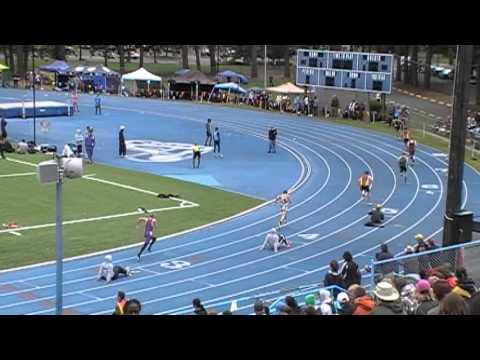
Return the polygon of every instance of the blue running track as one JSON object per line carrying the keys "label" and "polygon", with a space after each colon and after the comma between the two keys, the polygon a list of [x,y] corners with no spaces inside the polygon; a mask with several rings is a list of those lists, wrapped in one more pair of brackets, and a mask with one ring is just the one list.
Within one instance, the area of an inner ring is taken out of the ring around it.
{"label": "blue running track", "polygon": [[[267,200],[288,188],[294,190],[288,225],[283,230],[295,246],[275,253],[268,250],[258,251],[265,235],[278,221],[278,207],[270,202],[261,207],[236,218],[158,242],[151,253],[144,255],[139,264],[135,257],[138,247],[113,251],[114,262],[137,270],[133,277],[117,280],[107,285],[96,280],[97,267],[102,262],[104,253],[66,261],[64,268],[64,311],[73,314],[111,314],[117,291],[124,290],[128,297],[141,299],[144,314],[191,314],[191,300],[198,296],[207,307],[223,311],[231,300],[322,281],[331,259],[340,259],[344,251],[351,251],[359,265],[367,265],[381,243],[387,243],[393,253],[400,253],[418,232],[441,240],[442,217],[446,194],[446,156],[426,146],[418,146],[416,163],[409,171],[408,184],[399,179],[397,159],[403,148],[403,142],[388,136],[302,117],[190,103],[111,97],[103,97],[104,114],[94,116],[93,97],[84,94],[80,98],[80,113],[70,118],[52,118],[50,132],[39,134],[39,142],[61,144],[72,141],[75,129],[91,125],[96,129],[97,142],[94,157],[100,163],[168,176],[241,193]],[[169,163],[138,162],[117,157],[117,132],[120,125],[126,125],[126,139],[203,144],[205,120],[210,117],[221,130],[223,159],[214,158],[212,153],[205,154],[199,170],[191,170],[191,160]],[[2,272],[0,276],[0,314],[54,314],[55,298],[55,264],[47,264]],[[371,206],[360,198],[357,179],[368,168],[375,178],[371,202],[383,203],[388,213],[383,229],[364,227]],[[475,211],[480,205],[480,174],[466,165],[463,200],[467,208]],[[8,126],[11,136],[17,138],[31,138],[32,120],[11,119]],[[279,148],[277,154],[268,154],[267,128],[272,125],[279,129]],[[0,103],[22,99],[25,91],[0,89]],[[40,92],[39,98],[67,101],[65,94]],[[240,313],[251,313],[252,300],[241,304]],[[167,268],[181,260],[191,265],[178,269]]]}

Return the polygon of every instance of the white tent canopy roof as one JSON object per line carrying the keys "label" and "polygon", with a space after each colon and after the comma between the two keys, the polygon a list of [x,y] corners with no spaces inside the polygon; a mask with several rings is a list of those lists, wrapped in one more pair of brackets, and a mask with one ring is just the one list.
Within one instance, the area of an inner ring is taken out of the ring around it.
{"label": "white tent canopy roof", "polygon": [[305,91],[301,88],[296,86],[290,82],[287,82],[287,83],[280,85],[276,87],[270,87],[266,89],[267,91],[284,94],[303,94]]}
{"label": "white tent canopy roof", "polygon": [[142,68],[139,69],[133,72],[126,74],[122,76],[122,81],[126,80],[130,80],[135,81],[135,80],[146,81],[162,81],[162,78],[151,73],[142,67]]}

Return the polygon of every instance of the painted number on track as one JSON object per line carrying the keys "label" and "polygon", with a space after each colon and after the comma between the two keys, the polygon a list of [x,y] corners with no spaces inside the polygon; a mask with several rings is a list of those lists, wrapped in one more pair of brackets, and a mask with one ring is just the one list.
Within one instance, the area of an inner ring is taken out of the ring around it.
{"label": "painted number on track", "polygon": [[161,267],[172,270],[178,270],[191,266],[191,263],[181,260],[173,260],[171,261],[165,262],[160,264]]}

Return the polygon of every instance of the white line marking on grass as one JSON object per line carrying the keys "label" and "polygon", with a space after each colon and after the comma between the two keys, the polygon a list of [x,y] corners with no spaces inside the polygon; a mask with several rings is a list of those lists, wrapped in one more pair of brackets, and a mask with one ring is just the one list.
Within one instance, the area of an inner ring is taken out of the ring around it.
{"label": "white line marking on grass", "polygon": [[23,235],[15,231],[11,231],[9,233],[17,236],[21,236]]}
{"label": "white line marking on grass", "polygon": [[29,176],[36,175],[36,173],[34,172],[29,172],[27,173],[16,173],[10,174],[0,175],[0,178],[20,177],[25,176]]}
{"label": "white line marking on grass", "polygon": [[[140,215],[138,211],[123,213],[111,215],[101,216],[100,217],[88,218],[76,220],[64,221],[63,225],[77,224],[81,223],[112,219],[124,217],[136,215]],[[182,206],[177,206],[161,208],[153,209],[148,210],[148,212],[153,213],[166,211],[186,208],[187,207],[196,207],[200,206],[194,203]],[[54,227],[57,225],[54,223],[50,223],[38,225],[28,226],[17,228],[16,231],[22,231],[39,229],[46,228]],[[3,233],[10,233],[12,232],[9,228],[4,230],[0,230],[0,234]]]}
{"label": "white line marking on grass", "polygon": [[30,166],[37,167],[37,164],[36,164],[29,162],[19,160],[11,158],[8,158],[5,160],[10,161],[16,163],[17,163]]}

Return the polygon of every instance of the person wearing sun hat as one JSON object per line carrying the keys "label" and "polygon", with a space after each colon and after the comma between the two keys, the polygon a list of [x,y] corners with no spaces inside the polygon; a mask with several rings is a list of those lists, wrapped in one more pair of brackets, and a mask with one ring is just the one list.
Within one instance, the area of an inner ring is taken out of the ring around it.
{"label": "person wearing sun hat", "polygon": [[373,291],[375,299],[376,306],[370,313],[370,315],[404,315],[402,303],[399,301],[400,297],[399,293],[392,284],[388,282],[382,281],[376,285],[375,291]]}

